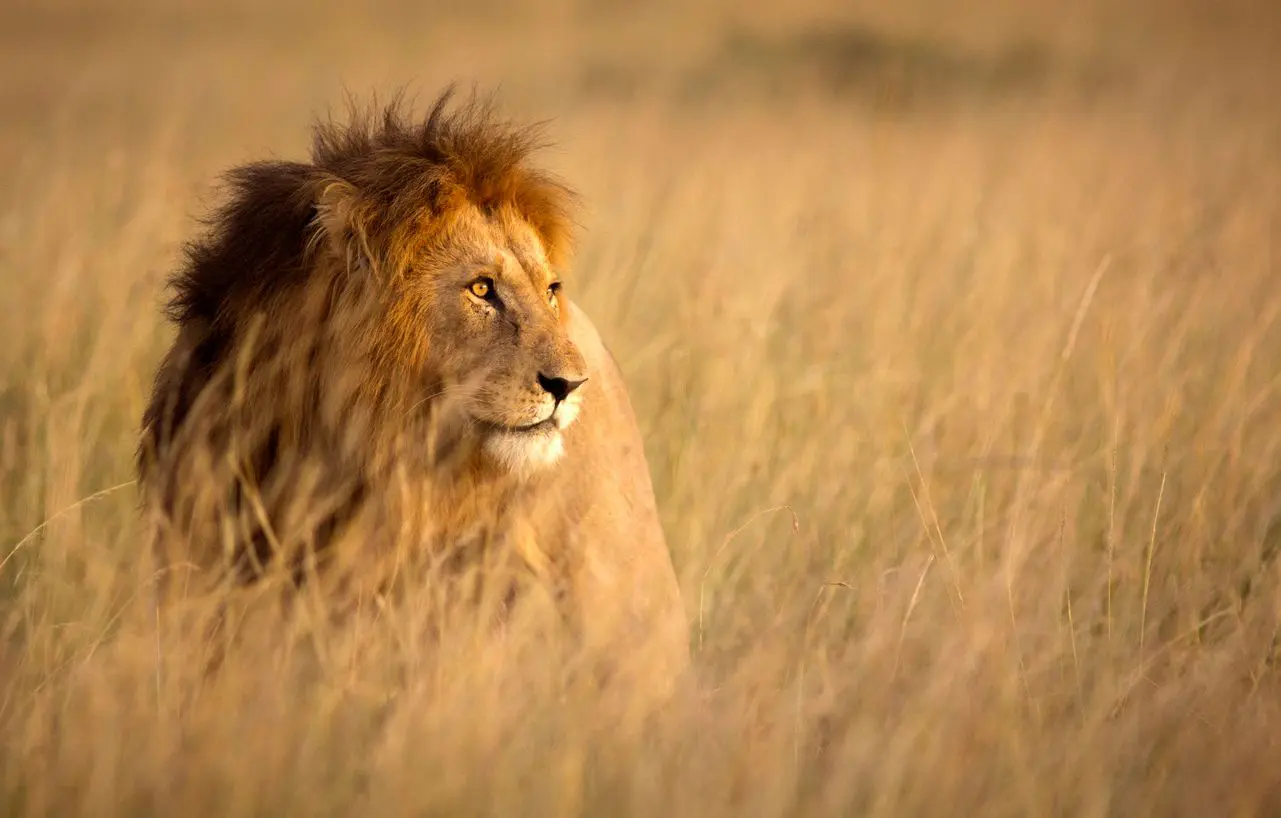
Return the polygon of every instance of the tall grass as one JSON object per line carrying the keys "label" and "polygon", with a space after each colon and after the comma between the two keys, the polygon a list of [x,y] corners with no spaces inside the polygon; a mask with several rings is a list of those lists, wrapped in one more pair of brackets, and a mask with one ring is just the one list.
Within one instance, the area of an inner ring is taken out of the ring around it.
{"label": "tall grass", "polygon": [[[1276,22],[1236,3],[1237,22],[1156,15],[1139,3],[1069,19],[990,6],[997,38],[1040,42],[1034,82],[994,87],[910,72],[985,54],[975,3],[927,24],[929,5],[846,17],[893,42],[915,24],[905,60],[775,49],[762,75],[758,53],[722,49],[718,9],[582,10],[453,13],[430,27],[428,13],[382,5],[373,12],[311,7],[291,35],[279,14],[138,5],[142,16],[15,8],[3,39],[0,242],[0,802],[6,815],[1028,815],[1268,815],[1281,808],[1277,640],[1281,530],[1281,269],[1281,121],[1268,88]],[[578,683],[573,662],[551,661],[535,638],[495,644],[467,633],[427,651],[413,600],[343,630],[261,628],[215,677],[203,675],[200,611],[155,623],[130,461],[149,377],[169,334],[159,320],[160,284],[226,165],[267,155],[302,155],[310,116],[351,91],[410,79],[426,90],[458,76],[506,80],[503,98],[518,114],[551,115],[562,146],[546,159],[583,189],[590,210],[572,284],[628,375],[693,632],[696,684],[653,718],[639,719]],[[752,12],[780,31],[811,26],[799,10]],[[859,83],[828,84],[833,59]]]}

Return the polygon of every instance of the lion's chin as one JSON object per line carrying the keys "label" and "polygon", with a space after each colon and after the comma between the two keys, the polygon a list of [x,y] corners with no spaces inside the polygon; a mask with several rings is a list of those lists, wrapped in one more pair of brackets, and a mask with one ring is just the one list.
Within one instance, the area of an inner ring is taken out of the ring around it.
{"label": "lion's chin", "polygon": [[548,424],[529,430],[518,430],[496,429],[487,434],[484,441],[484,450],[501,468],[515,475],[522,476],[532,475],[555,464],[564,454],[564,443],[562,434],[554,425]]}

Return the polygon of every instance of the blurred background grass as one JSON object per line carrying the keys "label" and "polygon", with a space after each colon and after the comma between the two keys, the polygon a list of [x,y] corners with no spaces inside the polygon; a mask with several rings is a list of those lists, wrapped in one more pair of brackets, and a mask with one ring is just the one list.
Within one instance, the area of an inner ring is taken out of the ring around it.
{"label": "blurred background grass", "polygon": [[[1281,12],[1273,2],[1224,1],[799,3],[470,2],[466,4],[9,0],[0,18],[0,600],[0,800],[9,815],[273,814],[1002,815],[1274,814],[1281,804],[1276,646],[1281,530],[1281,287],[1281,106]],[[551,121],[548,163],[582,190],[588,207],[573,285],[628,374],[691,622],[704,697],[630,733],[594,710],[548,667],[545,686],[509,679],[485,656],[455,665],[445,687],[426,692],[415,677],[421,658],[388,631],[348,644],[344,669],[307,674],[291,651],[270,650],[213,684],[180,675],[160,680],[143,607],[130,461],[143,398],[169,330],[159,321],[163,279],[216,194],[216,174],[244,160],[305,155],[312,118],[342,109],[344,96],[407,90],[424,102],[451,80],[497,89],[508,114]]]}

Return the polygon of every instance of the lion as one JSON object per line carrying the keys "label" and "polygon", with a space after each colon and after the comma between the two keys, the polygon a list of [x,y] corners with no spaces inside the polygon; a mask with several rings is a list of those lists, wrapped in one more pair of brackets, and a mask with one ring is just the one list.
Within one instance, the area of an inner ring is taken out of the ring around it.
{"label": "lion", "polygon": [[[543,126],[502,123],[477,97],[453,106],[451,85],[419,119],[398,101],[315,124],[310,162],[258,161],[230,170],[228,199],[211,215],[205,234],[188,244],[167,310],[177,335],[159,365],[143,419],[137,461],[139,485],[171,560],[194,564],[206,575],[245,586],[277,570],[298,585],[383,593],[416,557],[436,567],[424,582],[458,582],[469,565],[483,587],[500,565],[544,589],[584,642],[627,653],[644,642],[643,673],[674,680],[688,664],[688,627],[673,563],[664,537],[639,428],[618,363],[567,288],[578,196],[566,183],[532,163]],[[497,583],[506,611],[519,599],[520,583]]]}

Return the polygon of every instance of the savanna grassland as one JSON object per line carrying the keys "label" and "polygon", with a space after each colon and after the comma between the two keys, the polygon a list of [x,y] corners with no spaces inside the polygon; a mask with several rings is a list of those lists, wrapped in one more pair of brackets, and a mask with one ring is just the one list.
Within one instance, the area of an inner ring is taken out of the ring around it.
{"label": "savanna grassland", "polygon": [[[1281,16],[1265,2],[906,3],[786,4],[572,2],[404,4],[17,0],[0,8],[0,610],[0,813],[13,816],[782,815],[1276,815],[1281,806],[1281,215]],[[643,723],[598,706],[527,645],[457,651],[434,665],[416,644],[413,615],[385,615],[356,635],[317,631],[240,654],[215,678],[184,666],[193,634],[154,627],[131,462],[149,379],[171,331],[162,321],[163,280],[217,195],[216,176],[239,161],[306,156],[310,122],[354,96],[403,88],[426,102],[449,80],[498,89],[507,114],[550,121],[546,162],[583,192],[582,243],[570,282],[628,374],[691,624],[699,691]]]}

